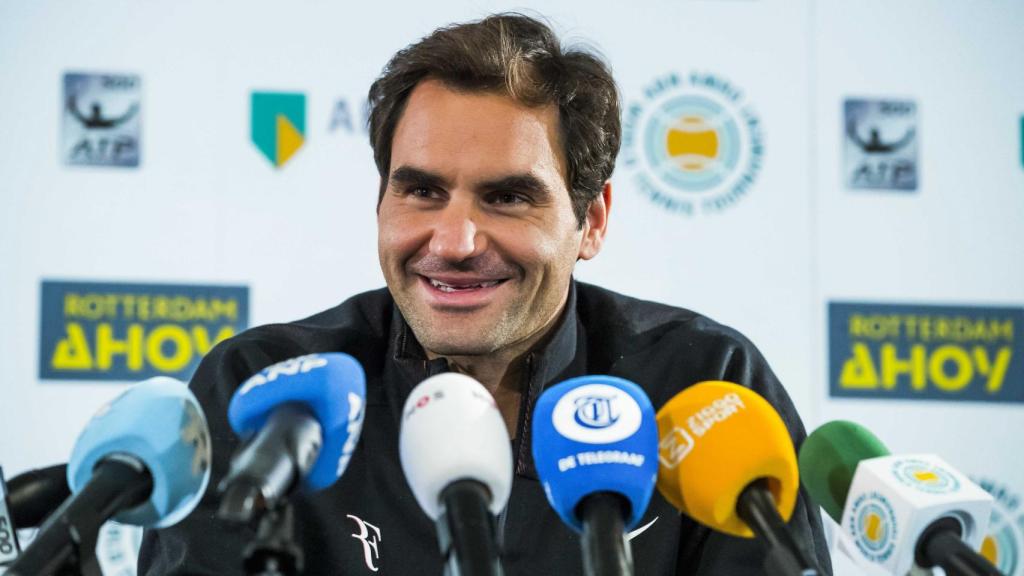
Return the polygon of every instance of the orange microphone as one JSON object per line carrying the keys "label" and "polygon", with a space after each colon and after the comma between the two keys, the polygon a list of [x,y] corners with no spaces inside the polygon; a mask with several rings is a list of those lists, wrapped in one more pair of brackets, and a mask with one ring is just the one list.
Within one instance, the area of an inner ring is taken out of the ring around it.
{"label": "orange microphone", "polygon": [[706,381],[694,385],[679,393],[660,409],[656,417],[659,430],[659,466],[657,488],[668,501],[689,517],[717,531],[747,538],[758,537],[768,544],[765,568],[769,574],[797,574],[807,576],[821,574],[820,568],[794,537],[786,525],[795,507],[799,485],[797,458],[790,436],[780,416],[766,400],[746,387],[724,381]]}

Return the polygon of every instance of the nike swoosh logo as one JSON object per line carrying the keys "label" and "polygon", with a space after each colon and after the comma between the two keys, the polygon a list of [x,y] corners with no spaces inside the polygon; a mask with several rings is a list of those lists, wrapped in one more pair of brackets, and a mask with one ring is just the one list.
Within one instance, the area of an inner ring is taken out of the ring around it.
{"label": "nike swoosh logo", "polygon": [[630,541],[644,532],[649,528],[657,521],[659,517],[655,517],[654,519],[647,524],[639,528],[628,533],[626,537],[627,541]]}

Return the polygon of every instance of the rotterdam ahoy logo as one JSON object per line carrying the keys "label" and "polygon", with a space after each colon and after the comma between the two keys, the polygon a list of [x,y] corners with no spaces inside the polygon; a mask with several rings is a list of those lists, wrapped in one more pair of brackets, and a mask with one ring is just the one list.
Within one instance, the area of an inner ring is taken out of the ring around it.
{"label": "rotterdam ahoy logo", "polygon": [[251,139],[257,148],[272,164],[275,168],[279,168],[289,161],[304,143],[306,138],[306,96],[301,93],[255,92],[251,93],[250,108]]}
{"label": "rotterdam ahoy logo", "polygon": [[557,432],[563,436],[575,441],[593,444],[618,442],[631,436],[639,429],[642,419],[641,407],[630,395],[613,386],[602,384],[591,384],[578,387],[565,394],[555,405],[552,415],[552,422]]}

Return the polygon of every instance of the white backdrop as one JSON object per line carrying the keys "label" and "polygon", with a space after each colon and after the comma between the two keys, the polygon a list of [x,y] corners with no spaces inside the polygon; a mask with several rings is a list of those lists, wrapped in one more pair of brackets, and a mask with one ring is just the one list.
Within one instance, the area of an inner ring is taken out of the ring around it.
{"label": "white backdrop", "polygon": [[[687,216],[665,210],[640,193],[622,162],[615,175],[612,221],[604,253],[578,268],[578,278],[629,294],[695,309],[744,332],[759,346],[791,394],[809,430],[832,418],[852,419],[871,427],[896,452],[933,451],[970,475],[994,480],[1014,494],[1024,495],[1024,471],[1016,441],[1024,434],[1022,404],[830,398],[826,306],[833,301],[1024,306],[1024,167],[1021,156],[1024,79],[1017,57],[1024,51],[1024,2],[782,0],[645,2],[566,2],[535,5],[567,40],[585,40],[608,57],[627,105],[644,102],[644,89],[666,73],[715,75],[743,91],[739,100],[759,117],[764,146],[760,169],[748,193],[726,209]],[[360,114],[367,88],[392,53],[438,26],[524,6],[495,2],[392,3],[192,1],[7,2],[0,3],[0,175],[0,357],[7,369],[0,393],[0,463],[7,475],[66,460],[77,433],[99,405],[124,389],[127,382],[39,380],[41,283],[45,280],[249,286],[250,325],[297,319],[333,305],[350,295],[383,285],[374,250],[377,178]],[[137,168],[67,166],[61,158],[62,80],[67,72],[137,74],[141,80],[141,162]],[[919,183],[914,192],[851,190],[843,183],[843,101],[848,98],[908,99],[917,103]],[[249,140],[252,91],[302,92],[306,96],[305,143],[290,161],[276,169]],[[1006,511],[1022,523],[999,556],[1024,552],[1024,515],[1019,508]],[[330,127],[340,100],[354,116],[354,127]],[[836,573],[857,573],[839,560]]]}

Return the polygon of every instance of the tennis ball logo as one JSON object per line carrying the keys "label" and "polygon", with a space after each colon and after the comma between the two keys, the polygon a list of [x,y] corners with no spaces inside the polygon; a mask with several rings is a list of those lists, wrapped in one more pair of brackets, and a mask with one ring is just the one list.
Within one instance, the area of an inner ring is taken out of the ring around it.
{"label": "tennis ball logo", "polygon": [[702,116],[688,115],[680,118],[667,129],[666,136],[666,150],[668,155],[675,163],[678,168],[687,172],[696,172],[708,170],[718,161],[720,144],[718,132]]}
{"label": "tennis ball logo", "polygon": [[865,524],[865,535],[867,539],[876,544],[882,541],[882,540],[885,535],[884,522],[881,516],[875,513],[868,513]]}

